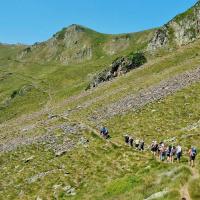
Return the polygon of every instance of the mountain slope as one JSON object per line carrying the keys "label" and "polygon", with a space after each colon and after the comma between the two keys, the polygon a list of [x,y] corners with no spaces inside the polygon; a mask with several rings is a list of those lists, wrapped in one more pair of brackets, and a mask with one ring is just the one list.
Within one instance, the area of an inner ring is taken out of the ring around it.
{"label": "mountain slope", "polygon": [[10,62],[13,58],[14,60],[18,54],[19,53],[25,48],[27,47],[24,45],[16,45],[4,44],[0,43],[0,64],[6,63]]}
{"label": "mountain slope", "polygon": [[[97,88],[59,102],[37,112],[15,118],[1,124],[1,140],[0,147],[2,153],[1,160],[1,181],[2,192],[0,197],[8,199],[33,199],[37,198],[48,199],[56,198],[61,199],[134,199],[143,200],[157,193],[162,194],[160,199],[176,200],[181,198],[182,184],[192,179],[190,168],[186,166],[187,162],[187,145],[192,144],[198,147],[199,133],[199,83],[195,83],[168,96],[164,99],[147,104],[133,112],[131,107],[126,113],[119,113],[102,121],[95,119],[95,115],[101,110],[113,103],[118,102],[124,97],[128,97],[133,94],[139,95],[142,90],[154,85],[158,85],[164,80],[189,70],[196,69],[200,65],[199,52],[199,40],[177,51],[163,57],[155,59],[144,66]],[[179,142],[184,148],[184,155],[183,162],[179,165],[174,163],[173,167],[167,163],[161,163],[153,159],[149,151],[141,153],[123,145],[123,134],[127,132],[135,137],[144,138],[147,146],[153,139],[173,141],[176,146]],[[108,126],[112,137],[109,141],[103,140],[96,135],[97,130],[102,123]],[[192,183],[188,183],[189,192],[193,200],[198,200],[198,178]],[[199,170],[199,161],[196,168]],[[59,157],[61,152],[66,152]],[[173,182],[168,181],[173,178]]]}
{"label": "mountain slope", "polygon": [[[1,73],[0,71],[2,77],[8,77],[0,82],[0,89],[1,93],[0,100],[0,105],[1,111],[0,122],[40,108],[47,104],[66,98],[74,94],[78,93],[86,88],[92,76],[98,71],[102,70],[107,66],[115,59],[120,56],[128,54],[133,51],[144,48],[152,34],[153,30],[133,34],[115,35],[109,35],[101,34],[81,26],[73,25],[57,33],[48,41],[30,46],[25,46],[21,45],[16,52],[12,54],[8,60],[5,55],[3,60],[2,58]],[[80,58],[76,57],[83,48],[81,47],[91,47],[92,56],[87,57],[87,50]],[[7,50],[11,51],[13,47],[9,46]],[[129,42],[124,44],[124,40]]]}
{"label": "mountain slope", "polygon": [[170,48],[178,46],[179,47],[183,45],[185,45],[191,42],[192,42],[200,37],[200,2],[198,1],[194,6],[185,12],[176,16],[176,17],[159,29],[155,32],[154,36],[148,46],[148,51],[153,51],[159,48],[166,48],[166,47]]}
{"label": "mountain slope", "polygon": [[[188,166],[188,149],[191,144],[199,149],[200,129],[200,105],[199,101],[200,95],[199,69],[200,63],[200,41],[197,37],[193,42],[168,51],[171,44],[165,46],[161,45],[165,52],[156,47],[157,54],[148,55],[153,52],[144,52],[148,59],[146,64],[124,75],[101,84],[96,88],[85,91],[87,85],[93,75],[102,70],[118,57],[140,50],[145,50],[154,30],[133,34],[117,35],[104,35],[76,25],[74,25],[56,34],[53,38],[45,42],[28,47],[22,54],[16,48],[13,52],[8,46],[1,51],[6,53],[1,61],[0,82],[1,101],[0,114],[0,199],[29,199],[44,200],[48,199],[99,200],[105,199],[110,200],[116,199],[123,200],[148,200],[152,199],[167,200],[178,200],[185,197],[195,200],[199,200],[200,181],[199,177],[200,169],[199,154],[197,158],[194,170]],[[153,157],[148,147],[154,139],[164,141],[168,144],[176,145],[180,144],[183,148],[183,156],[180,163],[173,163],[161,162]],[[145,141],[145,151],[141,152],[124,144],[124,134],[128,134]],[[88,53],[83,59],[76,58],[77,52],[82,50],[82,44],[92,49],[92,57],[87,57]],[[103,125],[108,126],[111,138],[107,140],[100,137],[99,128]],[[190,10],[179,17],[187,21]],[[71,58],[64,60],[60,59],[60,55],[68,56]],[[11,55],[11,59],[6,58],[7,54]],[[177,40],[173,34],[173,42]],[[19,59],[14,59],[17,54]]]}

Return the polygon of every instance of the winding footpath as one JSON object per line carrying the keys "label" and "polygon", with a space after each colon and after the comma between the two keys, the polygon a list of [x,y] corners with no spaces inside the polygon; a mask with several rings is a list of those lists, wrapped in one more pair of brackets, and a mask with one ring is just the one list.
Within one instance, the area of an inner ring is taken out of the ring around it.
{"label": "winding footpath", "polygon": [[190,168],[192,175],[188,181],[189,182],[187,182],[181,187],[180,192],[181,198],[185,198],[187,200],[192,200],[191,196],[190,195],[188,187],[189,187],[189,183],[197,179],[199,179],[200,176],[198,170],[195,168]]}

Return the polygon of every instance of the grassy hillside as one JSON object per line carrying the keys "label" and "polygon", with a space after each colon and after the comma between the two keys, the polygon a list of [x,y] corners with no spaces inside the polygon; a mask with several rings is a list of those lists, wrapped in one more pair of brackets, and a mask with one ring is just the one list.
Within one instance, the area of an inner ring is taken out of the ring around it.
{"label": "grassy hillside", "polygon": [[[47,105],[48,109],[41,112],[14,118],[1,124],[1,145],[11,142],[11,147],[18,146],[13,151],[1,154],[1,162],[1,198],[12,199],[33,199],[38,198],[49,199],[145,199],[158,192],[163,192],[163,196],[157,199],[180,199],[182,189],[187,182],[191,198],[195,200],[199,198],[199,179],[194,177],[194,171],[187,166],[187,152],[188,145],[192,144],[198,147],[199,131],[198,123],[199,104],[198,100],[200,85],[197,83],[161,101],[155,102],[144,107],[136,112],[128,112],[122,115],[116,115],[97,124],[90,118],[99,110],[124,97],[131,94],[136,94],[143,89],[156,84],[175,75],[199,67],[199,41],[166,56],[154,59],[141,68],[134,71],[109,83],[103,84],[98,88],[88,91],[64,101],[60,101],[67,93],[62,94],[63,89],[55,85],[51,87],[58,88],[53,94],[59,98]],[[180,143],[184,148],[184,157],[180,164],[173,164],[161,163],[153,159],[149,151],[141,153],[127,147],[123,143],[123,134],[128,132],[136,137],[144,138],[148,145],[153,139],[164,140],[176,137],[174,144]],[[26,146],[20,144],[28,138],[34,138],[46,134],[48,129],[57,139],[57,143],[64,146],[66,140],[72,141],[77,145],[68,152],[62,156],[56,157],[48,140],[39,143]],[[87,128],[75,134],[64,134],[60,127],[64,124],[75,124],[78,123],[87,124],[95,129],[100,124],[106,124],[111,132],[110,142],[99,138],[91,129]],[[65,70],[64,66],[60,66],[53,72],[48,71],[46,77],[54,77],[55,84],[63,85],[61,73],[65,76],[62,70]],[[67,116],[67,118],[57,117],[53,119],[48,119],[49,112],[60,116]],[[45,70],[38,73],[36,68],[34,74],[41,77]],[[84,137],[89,141],[82,144],[79,139]],[[69,194],[69,185],[76,191]],[[15,101],[17,106],[19,105],[17,101],[22,96],[17,96]],[[198,162],[195,173],[199,172],[199,160]],[[77,70],[82,74],[80,70],[81,65],[77,65]],[[69,75],[73,74],[68,65]],[[191,126],[197,127],[190,130]],[[49,98],[47,94],[44,99]],[[71,70],[75,70],[74,65]]]}
{"label": "grassy hillside", "polygon": [[[200,162],[197,155],[196,167],[192,168],[188,166],[188,156],[187,152],[190,145],[200,148],[199,140],[200,122],[199,114],[200,110],[199,100],[200,96],[200,79],[190,76],[190,72],[200,67],[200,40],[196,40],[175,50],[163,49],[151,54],[145,52],[148,61],[145,65],[111,81],[100,84],[97,88],[85,91],[86,87],[93,76],[111,64],[117,57],[141,50],[145,51],[149,40],[155,30],[153,30],[130,34],[112,35],[101,34],[81,26],[74,25],[58,32],[48,41],[30,46],[0,45],[0,181],[0,199],[35,199],[39,200],[56,199],[121,200],[148,200],[152,199],[167,200],[176,200],[186,197],[186,199],[199,200]],[[180,163],[172,163],[162,162],[154,158],[148,148],[153,139],[175,145],[181,144],[183,148],[183,157]],[[140,152],[124,144],[123,137],[127,133],[136,138],[145,139],[145,152]],[[174,85],[179,84],[180,88],[171,92],[159,99],[159,91],[154,92],[155,97],[145,104],[141,104],[143,95],[151,96],[152,88],[158,88],[163,86],[162,90],[168,90],[170,80]],[[108,126],[111,138],[107,140],[100,137],[98,130],[103,125]],[[136,96],[141,107],[131,107],[130,100],[134,101]],[[181,76],[188,80],[187,84],[183,85],[179,78]],[[80,50],[83,56],[79,60]]]}
{"label": "grassy hillside", "polygon": [[[79,63],[63,64],[54,60],[54,56],[48,62],[42,52],[44,52],[47,57],[51,47],[48,46],[48,40],[46,48],[42,44],[38,44],[38,47],[34,47],[34,50],[23,59],[19,59],[18,57],[24,50],[31,47],[6,46],[1,48],[3,58],[0,59],[1,65],[0,71],[1,75],[0,84],[0,90],[1,94],[0,99],[0,107],[1,111],[0,120],[1,122],[8,119],[42,108],[47,104],[53,104],[70,96],[78,93],[86,88],[89,82],[96,72],[100,71],[110,64],[115,58],[144,48],[152,31],[148,31],[139,33],[123,35],[106,35],[98,33],[86,28],[83,28],[84,37],[80,39],[79,43],[85,42],[85,37],[89,38],[93,51],[93,58],[90,60],[84,60]],[[128,45],[121,52],[121,45],[118,53],[118,49],[113,55],[106,53],[107,49],[111,50],[117,48],[118,41],[121,42],[119,38],[128,38]],[[63,51],[60,45],[62,45],[62,34],[66,32],[66,28],[53,36],[61,40],[56,48],[60,51]],[[67,54],[71,51],[70,47],[65,49]],[[9,58],[3,55],[6,54]]]}

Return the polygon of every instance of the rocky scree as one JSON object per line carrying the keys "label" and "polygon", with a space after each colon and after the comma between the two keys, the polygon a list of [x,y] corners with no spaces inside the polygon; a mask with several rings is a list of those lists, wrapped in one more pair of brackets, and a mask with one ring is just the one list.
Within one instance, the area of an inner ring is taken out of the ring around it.
{"label": "rocky scree", "polygon": [[200,68],[197,68],[197,69],[189,71],[186,72],[171,78],[165,81],[160,82],[160,84],[156,85],[140,91],[140,93],[135,95],[129,95],[114,103],[108,105],[96,111],[93,115],[89,117],[89,120],[97,123],[102,123],[102,120],[108,119],[116,115],[122,114],[127,112],[131,110],[133,111],[137,110],[150,103],[161,100],[162,99],[195,83],[200,82]]}

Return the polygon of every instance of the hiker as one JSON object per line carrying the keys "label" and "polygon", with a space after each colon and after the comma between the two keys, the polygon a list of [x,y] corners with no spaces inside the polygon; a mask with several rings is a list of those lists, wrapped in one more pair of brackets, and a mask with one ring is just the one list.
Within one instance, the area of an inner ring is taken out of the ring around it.
{"label": "hiker", "polygon": [[182,155],[182,148],[179,144],[176,149],[176,154],[177,160],[180,164],[180,160]]}
{"label": "hiker", "polygon": [[157,141],[152,141],[151,148],[151,150],[154,156],[156,156],[156,154],[158,150],[158,145]]}
{"label": "hiker", "polygon": [[139,139],[136,139],[135,142],[135,148],[138,149],[139,147]]}
{"label": "hiker", "polygon": [[160,154],[160,160],[163,161],[165,160],[166,156],[166,149],[164,143],[161,147]]}
{"label": "hiker", "polygon": [[109,133],[107,128],[105,127],[103,127],[100,132],[100,133],[103,137],[107,139],[109,137]]}
{"label": "hiker", "polygon": [[144,140],[141,140],[139,143],[139,149],[140,151],[144,151]]}
{"label": "hiker", "polygon": [[173,145],[171,150],[170,157],[170,162],[173,163],[174,161],[174,157],[176,154],[176,147],[174,146]]}
{"label": "hiker", "polygon": [[171,155],[172,147],[173,146],[169,145],[166,150],[167,160],[169,162],[171,162]]}
{"label": "hiker", "polygon": [[129,142],[129,136],[126,134],[124,137],[125,142],[128,146]]}
{"label": "hiker", "polygon": [[155,141],[153,140],[150,146],[152,154],[154,151],[154,147]]}
{"label": "hiker", "polygon": [[160,160],[163,161],[165,160],[165,152],[166,154],[165,149],[166,151],[164,143],[162,141],[159,145],[159,146]]}
{"label": "hiker", "polygon": [[134,141],[132,137],[129,138],[129,143],[131,147],[133,147],[133,143]]}
{"label": "hiker", "polygon": [[163,142],[160,142],[158,146],[158,153],[160,156],[160,151],[162,147]]}
{"label": "hiker", "polygon": [[191,147],[188,152],[189,156],[189,165],[192,167],[194,167],[194,163],[197,153],[196,148],[192,146]]}

